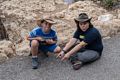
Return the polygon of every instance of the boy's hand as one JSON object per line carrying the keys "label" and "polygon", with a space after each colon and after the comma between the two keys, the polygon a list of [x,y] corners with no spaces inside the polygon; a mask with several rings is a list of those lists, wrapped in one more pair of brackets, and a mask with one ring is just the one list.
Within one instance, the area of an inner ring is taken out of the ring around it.
{"label": "boy's hand", "polygon": [[36,40],[41,41],[43,39],[40,37],[35,37]]}
{"label": "boy's hand", "polygon": [[45,40],[41,37],[36,37],[35,36],[36,40],[43,41]]}
{"label": "boy's hand", "polygon": [[47,39],[46,42],[48,44],[54,44],[56,42],[51,39]]}

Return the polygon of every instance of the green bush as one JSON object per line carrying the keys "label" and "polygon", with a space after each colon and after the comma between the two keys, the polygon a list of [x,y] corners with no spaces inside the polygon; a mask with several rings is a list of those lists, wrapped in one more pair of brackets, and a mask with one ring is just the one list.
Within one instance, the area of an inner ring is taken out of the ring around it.
{"label": "green bush", "polygon": [[114,0],[102,0],[104,6],[108,8],[112,8],[113,4],[114,4]]}

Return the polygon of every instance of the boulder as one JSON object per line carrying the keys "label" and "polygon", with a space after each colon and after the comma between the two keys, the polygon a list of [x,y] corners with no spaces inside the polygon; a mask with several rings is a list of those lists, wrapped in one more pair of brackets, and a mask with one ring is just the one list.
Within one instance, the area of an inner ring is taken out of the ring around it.
{"label": "boulder", "polygon": [[68,9],[66,9],[62,11],[55,14],[57,17],[58,14],[63,15],[64,15],[64,19],[69,20],[73,19],[78,16],[78,14],[82,13],[80,12],[85,12],[86,13],[94,19],[92,20],[97,20],[97,17],[105,13],[107,13],[107,10],[103,9],[105,8],[100,7],[91,1],[79,1],[73,4],[69,5]]}
{"label": "boulder", "polygon": [[106,21],[109,21],[113,19],[113,15],[111,14],[104,14],[106,15],[102,15],[98,17],[99,22],[100,21],[104,21],[102,22]]}
{"label": "boulder", "polygon": [[16,44],[16,54],[20,56],[28,56],[30,53],[29,41],[25,40],[23,42]]}
{"label": "boulder", "polygon": [[4,41],[0,41],[0,62],[2,62],[16,55],[15,46],[11,41],[3,40]]}
{"label": "boulder", "polygon": [[8,56],[7,58],[6,54],[0,52],[0,63],[2,63],[6,61],[7,59],[8,61]]}
{"label": "boulder", "polygon": [[98,29],[101,33],[103,38],[104,37],[110,37],[115,35],[120,32],[120,22],[119,24],[120,20],[120,19],[112,19],[114,20],[104,21],[106,22],[100,21],[98,21],[100,20],[93,22],[96,28],[98,28]]}

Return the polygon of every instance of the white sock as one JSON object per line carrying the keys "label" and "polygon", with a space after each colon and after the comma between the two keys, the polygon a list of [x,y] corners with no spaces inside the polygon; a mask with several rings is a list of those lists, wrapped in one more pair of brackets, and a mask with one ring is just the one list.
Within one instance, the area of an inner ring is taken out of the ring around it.
{"label": "white sock", "polygon": [[32,58],[37,58],[37,56],[32,56]]}

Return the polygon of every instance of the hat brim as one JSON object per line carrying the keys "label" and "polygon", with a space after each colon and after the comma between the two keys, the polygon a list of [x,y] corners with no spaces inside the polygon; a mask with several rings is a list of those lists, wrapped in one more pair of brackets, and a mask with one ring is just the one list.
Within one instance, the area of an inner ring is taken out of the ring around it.
{"label": "hat brim", "polygon": [[77,18],[73,19],[76,21],[74,22],[84,22],[89,21],[93,18],[86,19],[82,19]]}
{"label": "hat brim", "polygon": [[56,22],[50,19],[45,19],[45,21],[51,24],[56,24]]}

